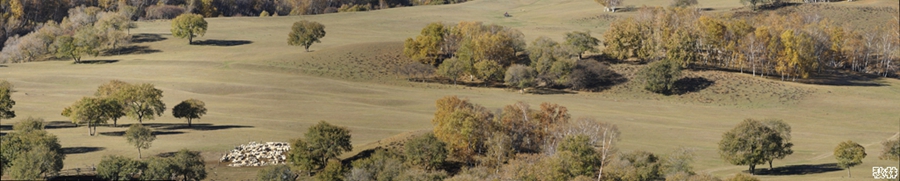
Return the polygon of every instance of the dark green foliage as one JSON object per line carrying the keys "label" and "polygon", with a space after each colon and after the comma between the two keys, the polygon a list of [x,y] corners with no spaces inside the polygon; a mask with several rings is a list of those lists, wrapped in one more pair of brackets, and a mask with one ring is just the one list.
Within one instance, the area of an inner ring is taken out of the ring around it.
{"label": "dark green foliage", "polygon": [[473,69],[472,64],[470,61],[460,59],[453,57],[455,58],[448,59],[443,61],[438,68],[437,71],[438,74],[446,78],[449,78],[453,80],[454,84],[456,84],[459,77],[465,73],[470,72],[471,69]]}
{"label": "dark green foliage", "polygon": [[141,179],[146,180],[172,180],[172,176],[175,172],[175,167],[171,158],[151,158],[146,161],[146,169],[142,171]]}
{"label": "dark green foliage", "polygon": [[566,43],[574,49],[574,52],[577,52],[579,59],[582,59],[582,54],[589,51],[592,52],[599,52],[599,50],[595,47],[599,45],[599,40],[596,38],[591,36],[590,31],[582,32],[576,31],[571,32],[567,32],[565,35]]}
{"label": "dark green foliage", "polygon": [[173,108],[172,113],[175,118],[186,118],[188,122],[188,126],[191,127],[191,119],[198,119],[205,114],[206,114],[207,110],[204,102],[196,99],[190,99],[183,101],[174,107]]}
{"label": "dark green foliage", "polygon": [[775,156],[775,152],[780,149],[783,149],[784,138],[775,130],[759,121],[751,119],[746,119],[740,123],[733,129],[723,134],[722,139],[719,143],[719,152],[723,159],[732,164],[739,165],[748,165],[750,173],[754,173],[756,165],[763,164]]}
{"label": "dark green foliage", "polygon": [[182,149],[176,153],[173,157],[167,159],[171,159],[171,164],[169,168],[171,169],[176,178],[187,181],[190,180],[194,180],[198,181],[206,178],[207,174],[205,170],[205,164],[202,158],[198,152],[190,151],[186,149]]}
{"label": "dark green foliage", "polygon": [[315,175],[315,180],[320,181],[343,181],[344,179],[344,175],[345,169],[341,163],[340,161],[332,159],[327,162],[327,164],[323,170]]}
{"label": "dark green foliage", "polygon": [[291,141],[291,150],[287,154],[287,161],[291,163],[293,167],[300,172],[305,172],[307,176],[310,176],[311,171],[319,168],[325,164],[323,163],[319,163],[320,159],[314,159],[310,149],[306,141],[302,139],[296,139]]}
{"label": "dark green foliage", "polygon": [[557,148],[559,159],[566,159],[569,161],[565,161],[563,166],[568,168],[565,169],[568,174],[567,179],[573,178],[581,175],[588,176],[593,175],[598,168],[600,162],[595,149],[591,143],[590,137],[586,135],[582,135],[571,135],[567,136],[558,144]]}
{"label": "dark green foliage", "polygon": [[432,133],[428,133],[428,134],[412,139],[404,145],[405,149],[406,162],[412,165],[422,166],[426,169],[432,169],[442,166],[447,156],[446,144],[442,142]]}
{"label": "dark green foliage", "polygon": [[152,141],[156,140],[156,136],[152,134],[152,130],[139,124],[132,124],[129,128],[125,133],[125,137],[127,142],[137,148],[139,152],[139,159],[141,155],[140,149],[148,149],[151,145]]}
{"label": "dark green foliage", "polygon": [[572,89],[593,91],[598,90],[605,86],[610,86],[619,82],[621,77],[605,65],[599,62],[591,60],[582,60],[577,63],[575,67],[569,75],[569,84]]}
{"label": "dark green foliage", "polygon": [[403,165],[403,161],[400,156],[383,149],[379,149],[368,158],[357,160],[352,163],[352,168],[350,175],[347,179],[350,180],[375,180],[382,181],[401,180],[397,177],[407,168]]}
{"label": "dark green foliage", "polygon": [[675,89],[675,83],[681,76],[681,65],[676,61],[668,59],[665,59],[660,61],[654,62],[641,71],[641,75],[645,81],[645,89],[652,92],[666,94],[671,94]]}
{"label": "dark green foliage", "polygon": [[834,151],[834,155],[837,160],[837,165],[848,170],[848,177],[852,177],[850,173],[850,169],[848,168],[858,165],[862,163],[862,161],[867,155],[863,146],[855,142],[849,140],[839,144]]}
{"label": "dark green foliage", "polygon": [[489,82],[494,82],[503,80],[504,72],[503,67],[495,61],[485,60],[486,61],[481,61],[474,64],[475,72],[478,78],[484,81]]}
{"label": "dark green foliage", "polygon": [[53,175],[62,169],[65,156],[56,136],[49,133],[43,129],[43,119],[37,118],[28,118],[13,126],[15,131],[5,136],[0,137],[0,158],[4,162],[0,162],[0,168],[3,174],[7,174],[14,179],[27,180],[37,179],[47,175]]}
{"label": "dark green foliage", "polygon": [[68,117],[76,124],[87,124],[90,136],[94,136],[96,132],[96,127],[101,124],[105,124],[111,119],[116,116],[121,116],[122,105],[120,105],[118,100],[111,98],[101,98],[83,97],[82,99],[65,108],[62,112],[61,115]]}
{"label": "dark green foliage", "polygon": [[141,124],[143,119],[153,119],[157,116],[162,116],[166,108],[165,104],[161,101],[163,91],[158,89],[152,84],[145,83],[131,86],[126,86],[114,96],[122,102],[127,116],[138,120]]}
{"label": "dark green foliage", "polygon": [[295,22],[292,27],[292,31],[289,33],[287,41],[289,45],[296,46],[303,46],[308,53],[310,47],[314,43],[321,43],[320,39],[326,35],[325,29],[324,31],[325,26],[320,23],[312,21],[304,20],[300,20],[302,21]]}
{"label": "dark green foliage", "polygon": [[291,171],[290,167],[286,165],[279,165],[275,166],[270,166],[258,171],[257,174],[257,180],[262,181],[293,181],[297,179],[298,175]]}
{"label": "dark green foliage", "polygon": [[528,53],[531,61],[531,65],[537,73],[540,78],[542,84],[565,83],[565,78],[574,66],[574,62],[572,57],[575,57],[572,47],[561,45],[555,41],[547,37],[539,37],[532,42],[531,46],[528,47]]}
{"label": "dark green foliage", "polygon": [[11,99],[12,85],[8,82],[4,80],[0,80],[0,119],[10,119],[15,117],[15,111],[11,108],[15,105],[15,101]]}
{"label": "dark green foliage", "polygon": [[121,156],[113,155],[105,155],[101,160],[97,167],[97,173],[98,177],[110,180],[132,180],[133,177],[146,167],[146,165],[140,161]]}
{"label": "dark green foliage", "polygon": [[318,163],[325,163],[330,159],[336,158],[345,152],[353,150],[352,149],[350,130],[345,127],[334,126],[324,121],[321,121],[313,127],[310,127],[305,135],[312,158],[319,159]]}

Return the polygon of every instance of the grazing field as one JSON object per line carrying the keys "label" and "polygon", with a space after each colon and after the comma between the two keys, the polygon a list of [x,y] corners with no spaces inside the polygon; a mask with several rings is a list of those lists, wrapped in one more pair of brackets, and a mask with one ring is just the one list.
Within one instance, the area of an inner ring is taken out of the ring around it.
{"label": "grazing field", "polygon": [[[664,154],[680,146],[697,149],[695,170],[725,177],[746,170],[746,166],[734,166],[722,161],[717,152],[717,143],[723,134],[745,118],[781,118],[793,127],[794,154],[774,163],[775,167],[790,166],[806,168],[803,173],[761,176],[765,180],[845,180],[846,171],[830,169],[834,147],[842,141],[853,140],[865,146],[868,154],[863,164],[852,168],[854,179],[869,180],[872,166],[898,166],[896,162],[878,160],[882,141],[897,135],[900,130],[900,79],[877,79],[848,80],[842,85],[819,85],[788,82],[733,72],[711,71],[689,71],[685,75],[705,84],[705,88],[677,95],[663,96],[644,91],[635,79],[635,73],[642,65],[615,63],[611,68],[630,81],[596,93],[585,92],[541,95],[519,93],[508,89],[455,86],[442,84],[409,82],[391,70],[410,61],[402,56],[402,41],[419,33],[420,28],[431,22],[479,21],[513,27],[522,31],[529,42],[540,36],[561,40],[564,32],[590,30],[597,38],[616,17],[633,16],[635,12],[604,13],[601,6],[591,0],[479,0],[460,4],[398,8],[377,11],[304,16],[208,18],[209,29],[205,36],[194,39],[201,45],[188,45],[187,40],[171,37],[169,21],[140,22],[131,32],[139,41],[130,54],[83,58],[95,64],[74,64],[69,60],[0,65],[0,77],[14,84],[17,118],[0,122],[0,131],[9,133],[12,124],[25,117],[41,117],[50,122],[49,132],[58,136],[63,147],[70,151],[66,158],[64,170],[92,167],[103,155],[114,154],[137,158],[138,151],[127,144],[121,133],[137,121],[125,118],[119,120],[120,127],[98,127],[99,136],[89,136],[86,127],[70,127],[66,117],[59,115],[63,109],[84,96],[92,96],[98,85],[113,79],[134,83],[152,83],[162,90],[167,109],[162,117],[144,122],[161,133],[144,155],[172,152],[184,148],[201,151],[206,160],[210,179],[221,180],[253,179],[258,168],[231,168],[216,162],[222,154],[235,146],[250,142],[285,141],[302,136],[306,128],[322,120],[350,128],[355,153],[430,130],[436,99],[450,95],[458,95],[493,110],[521,100],[536,108],[543,101],[567,106],[573,117],[594,117],[598,120],[617,124],[622,131],[620,151],[644,150]],[[317,21],[326,25],[327,35],[308,52],[287,45],[286,39],[292,23],[302,19]],[[171,117],[171,107],[191,97],[206,102],[208,114],[195,122],[193,129],[182,126],[187,121]],[[826,4],[861,12],[857,7],[898,7],[896,0],[863,0]],[[700,5],[716,13],[742,8],[738,0],[699,0]],[[890,10],[847,14],[848,21],[886,18]],[[669,1],[657,0],[626,1],[624,5],[653,6],[668,5]],[[513,16],[504,19],[503,12]]]}

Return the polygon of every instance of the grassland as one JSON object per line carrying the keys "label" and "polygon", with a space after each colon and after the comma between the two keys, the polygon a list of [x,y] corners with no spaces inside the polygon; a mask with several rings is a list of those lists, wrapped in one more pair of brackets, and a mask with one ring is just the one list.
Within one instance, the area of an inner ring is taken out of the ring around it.
{"label": "grassland", "polygon": [[[869,155],[862,165],[853,168],[855,179],[867,180],[872,166],[897,166],[895,162],[877,160],[882,140],[895,136],[900,129],[900,81],[893,79],[878,79],[864,82],[861,86],[826,86],[777,81],[733,72],[701,71],[688,72],[687,76],[702,77],[714,83],[705,89],[681,95],[661,96],[641,90],[634,80],[598,93],[536,95],[519,93],[503,89],[406,82],[388,70],[407,61],[400,56],[403,39],[416,35],[421,27],[431,22],[479,21],[510,26],[523,31],[529,41],[543,35],[561,41],[564,31],[591,30],[597,37],[615,17],[634,16],[633,12],[603,13],[600,6],[590,0],[479,0],[461,4],[399,8],[367,12],[301,16],[254,18],[209,18],[209,32],[194,40],[205,41],[209,45],[188,45],[187,40],[172,38],[168,21],[140,22],[132,34],[153,35],[137,45],[142,53],[85,58],[85,60],[108,60],[106,64],[73,64],[69,61],[51,61],[0,66],[0,77],[14,83],[17,118],[0,122],[5,133],[19,119],[30,116],[41,117],[58,125],[67,121],[60,113],[62,109],[84,96],[91,96],[98,85],[113,79],[136,83],[152,83],[164,91],[164,102],[170,107],[185,99],[194,98],[205,101],[209,110],[207,115],[194,122],[197,128],[185,128],[171,125],[185,122],[171,116],[170,110],[161,117],[147,122],[164,132],[145,153],[158,154],[185,148],[202,151],[209,164],[211,180],[253,179],[258,168],[229,168],[215,161],[226,150],[251,141],[285,141],[302,136],[307,127],[321,120],[348,127],[352,130],[355,151],[402,139],[406,135],[430,129],[436,99],[449,95],[459,95],[494,110],[521,100],[535,106],[543,102],[552,102],[567,106],[574,117],[592,117],[617,124],[622,132],[621,151],[644,150],[663,154],[681,145],[697,149],[696,170],[724,176],[740,172],[747,167],[728,165],[717,156],[716,145],[723,133],[745,118],[780,118],[793,126],[794,154],[776,162],[774,166],[827,164],[835,162],[830,153],[840,141],[853,140],[866,146]],[[85,127],[65,128],[48,129],[58,136],[63,146],[88,148],[89,152],[68,154],[65,169],[84,168],[97,163],[102,155],[113,154],[137,157],[137,150],[127,145],[124,138],[114,134],[127,128],[99,127],[100,136],[90,137]],[[285,43],[290,24],[301,19],[323,22],[328,33],[321,44],[314,44],[309,53]],[[845,180],[846,171],[760,177],[766,180]],[[898,7],[895,0],[862,0],[854,2],[828,3],[840,7]],[[737,0],[701,0],[700,4],[718,13],[742,7]],[[617,64],[612,68],[631,80],[639,65]],[[668,5],[664,0],[626,0],[625,5],[650,6]],[[136,121],[125,118],[118,123],[130,124]],[[883,18],[876,13],[863,19]],[[503,12],[509,12],[513,17],[503,19]]]}

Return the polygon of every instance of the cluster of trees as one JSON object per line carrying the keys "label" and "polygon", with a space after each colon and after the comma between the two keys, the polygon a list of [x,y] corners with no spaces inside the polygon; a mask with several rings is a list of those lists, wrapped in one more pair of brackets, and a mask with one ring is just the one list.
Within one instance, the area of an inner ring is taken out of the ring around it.
{"label": "cluster of trees", "polygon": [[[98,87],[94,97],[84,97],[63,110],[61,114],[69,118],[76,124],[87,124],[91,136],[95,135],[97,125],[106,124],[109,120],[113,120],[113,126],[117,126],[117,120],[124,116],[137,120],[140,125],[144,119],[152,120],[164,113],[166,106],[162,101],[162,90],[155,88],[153,84],[146,83],[140,84],[131,84],[117,80],[111,80],[111,81]],[[177,118],[186,118],[190,126],[191,119],[198,119],[206,113],[205,103],[194,98],[183,101],[173,108],[173,116]]]}
{"label": "cluster of trees", "polygon": [[777,75],[785,79],[807,78],[812,73],[822,73],[824,68],[842,69],[893,77],[898,69],[897,62],[900,42],[900,25],[892,19],[880,27],[857,29],[834,23],[817,15],[794,13],[785,15],[777,14],[743,17],[719,17],[702,14],[696,9],[674,8],[667,9],[646,7],[639,9],[639,16],[619,20],[611,24],[610,29],[604,33],[604,53],[617,59],[636,58],[642,61],[654,61],[664,59],[676,60],[684,67],[700,66],[747,71],[760,76]]}
{"label": "cluster of trees", "polygon": [[207,175],[204,160],[198,152],[182,149],[170,157],[155,157],[144,160],[137,160],[122,156],[112,155],[106,155],[100,161],[97,167],[97,176],[104,179],[113,180],[133,180],[137,179],[144,180],[182,180],[186,181],[193,180],[199,181],[205,179]]}
{"label": "cluster of trees", "polygon": [[73,58],[77,64],[85,55],[97,56],[100,52],[116,50],[129,42],[130,36],[126,31],[137,26],[129,18],[129,13],[121,11],[116,12],[110,11],[108,12],[96,7],[79,6],[68,10],[68,16],[58,21],[54,20],[47,20],[43,22],[33,22],[38,24],[33,26],[35,31],[28,33],[9,34],[9,39],[5,41],[2,52],[0,52],[0,63],[15,63],[35,61],[53,55],[59,58]]}
{"label": "cluster of trees", "polygon": [[18,180],[33,180],[56,175],[63,167],[63,161],[66,155],[64,153],[57,137],[44,130],[44,120],[40,118],[33,118],[29,117],[20,121],[13,126],[13,131],[7,135],[0,137],[0,171],[0,175],[6,175]]}
{"label": "cluster of trees", "polygon": [[521,31],[498,25],[486,25],[479,22],[461,22],[456,25],[447,25],[440,23],[432,23],[426,26],[417,37],[407,39],[404,44],[404,55],[422,64],[434,66],[437,71],[430,71],[428,67],[416,66],[409,66],[403,70],[411,75],[423,72],[435,72],[442,77],[450,79],[455,83],[461,78],[465,78],[469,81],[479,80],[485,83],[494,82],[504,82],[509,86],[522,88],[531,87],[569,87],[581,90],[592,90],[599,86],[612,83],[615,75],[606,66],[595,61],[581,61],[582,54],[586,52],[598,52],[599,40],[591,36],[589,32],[570,32],[565,35],[566,42],[559,43],[547,37],[539,37],[527,47]]}

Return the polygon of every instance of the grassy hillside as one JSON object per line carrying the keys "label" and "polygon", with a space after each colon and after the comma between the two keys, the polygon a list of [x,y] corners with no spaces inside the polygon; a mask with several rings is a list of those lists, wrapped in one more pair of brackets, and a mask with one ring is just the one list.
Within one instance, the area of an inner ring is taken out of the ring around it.
{"label": "grassy hillside", "polygon": [[[174,38],[169,33],[170,21],[141,22],[130,33],[144,37],[136,44],[138,53],[84,59],[112,62],[103,64],[73,64],[69,61],[53,61],[0,66],[0,78],[14,83],[17,118],[0,122],[5,133],[18,120],[29,116],[42,117],[59,125],[68,120],[60,114],[62,109],[84,96],[91,96],[98,85],[113,79],[136,83],[153,83],[164,92],[164,101],[170,108],[182,100],[196,98],[206,102],[209,113],[201,119],[194,121],[196,128],[174,127],[186,121],[173,118],[169,109],[162,117],[145,122],[164,132],[145,153],[158,154],[185,148],[202,151],[210,166],[210,178],[220,180],[251,179],[258,168],[229,168],[215,161],[226,150],[251,141],[284,141],[301,136],[307,127],[321,120],[350,128],[356,148],[371,148],[374,142],[403,133],[430,129],[434,110],[434,101],[444,96],[459,95],[493,110],[520,100],[535,106],[545,101],[567,106],[574,117],[595,117],[599,120],[617,124],[622,132],[621,151],[642,150],[663,153],[680,146],[697,148],[696,170],[722,176],[738,173],[747,167],[729,165],[718,157],[716,144],[723,133],[745,118],[780,118],[793,126],[794,154],[776,162],[774,166],[835,163],[831,153],[839,142],[853,140],[866,146],[869,155],[860,166],[854,167],[855,180],[869,175],[871,166],[894,166],[895,162],[877,160],[881,141],[896,135],[900,121],[900,81],[893,79],[877,79],[860,86],[825,86],[776,81],[737,73],[709,71],[688,72],[687,76],[702,77],[712,83],[705,89],[676,96],[662,96],[643,91],[635,80],[598,93],[523,95],[509,90],[406,82],[385,70],[409,60],[399,56],[404,38],[415,36],[426,23],[436,22],[480,21],[514,27],[522,31],[529,42],[542,35],[561,41],[564,31],[591,30],[597,37],[616,17],[633,16],[633,12],[603,13],[600,6],[591,0],[480,0],[460,4],[399,8],[367,12],[329,14],[316,16],[209,18],[209,30],[206,35],[195,39],[205,45],[188,45],[186,40]],[[84,168],[96,164],[103,155],[114,154],[136,157],[138,152],[115,133],[127,128],[99,127],[100,136],[89,137],[86,128],[55,127],[48,130],[59,137],[64,148],[86,148],[87,152],[68,154],[65,169]],[[327,35],[307,53],[300,47],[286,46],[286,36],[292,23],[301,19],[317,21],[326,25]],[[837,180],[846,175],[845,171],[815,173],[818,169],[809,169],[814,173],[779,176],[760,176],[767,180]],[[742,7],[738,0],[701,0],[700,5],[719,12]],[[841,7],[898,6],[893,0],[863,0],[855,2],[829,3]],[[613,64],[613,69],[632,81],[639,65]],[[668,1],[659,0],[625,1],[625,5],[648,6],[668,5]],[[119,124],[130,124],[136,121],[125,118]],[[513,17],[504,19],[503,12],[509,12]],[[881,16],[864,14],[866,19]]]}

